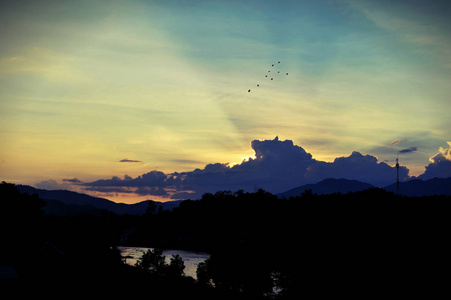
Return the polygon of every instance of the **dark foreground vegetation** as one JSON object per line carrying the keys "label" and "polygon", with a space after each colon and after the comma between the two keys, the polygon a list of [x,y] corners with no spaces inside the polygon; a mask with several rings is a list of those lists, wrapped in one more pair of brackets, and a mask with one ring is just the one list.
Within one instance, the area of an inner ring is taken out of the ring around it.
{"label": "dark foreground vegetation", "polygon": [[[44,216],[41,208],[46,204],[36,196],[19,193],[13,184],[1,183],[0,188],[0,203],[1,233],[0,266],[14,267],[19,278],[0,279],[0,284],[22,294],[66,297],[70,295],[93,296],[147,296],[154,299],[172,299],[178,297],[191,297],[198,299],[288,299],[336,297],[341,296],[350,298],[424,296],[430,298],[446,289],[449,250],[449,197],[437,196],[417,198],[402,197],[379,189],[347,194],[315,195],[308,191],[300,197],[281,199],[262,190],[254,193],[224,191],[205,195],[198,201],[188,200],[172,211],[159,211],[151,205],[144,216],[120,216],[106,212],[100,216],[83,215],[68,217]],[[148,251],[134,267],[126,264],[115,246],[122,245],[208,251],[212,256],[198,267],[197,280],[183,275],[184,264],[180,257],[173,256],[169,264],[165,263],[160,250]]]}

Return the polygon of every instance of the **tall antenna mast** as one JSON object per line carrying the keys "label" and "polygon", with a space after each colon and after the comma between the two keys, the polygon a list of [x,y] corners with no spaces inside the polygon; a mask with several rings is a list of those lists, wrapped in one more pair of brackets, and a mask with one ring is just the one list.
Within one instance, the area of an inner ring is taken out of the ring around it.
{"label": "tall antenna mast", "polygon": [[396,184],[397,188],[397,195],[399,195],[399,168],[398,157],[398,153],[397,155],[396,162],[397,178]]}

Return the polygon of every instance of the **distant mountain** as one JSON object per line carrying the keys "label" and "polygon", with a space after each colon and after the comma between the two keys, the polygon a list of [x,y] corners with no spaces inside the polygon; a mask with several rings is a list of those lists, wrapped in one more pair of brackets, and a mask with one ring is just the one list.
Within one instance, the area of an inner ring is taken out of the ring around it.
{"label": "distant mountain", "polygon": [[282,198],[287,198],[301,195],[307,190],[312,190],[313,193],[320,194],[346,193],[351,192],[355,192],[364,190],[369,189],[374,187],[373,185],[355,180],[341,179],[335,179],[329,178],[321,181],[315,184],[310,184],[304,185],[294,188],[282,193],[277,195]]}
{"label": "distant mountain", "polygon": [[[423,181],[424,180],[416,179],[404,182],[400,182],[400,194],[403,195],[412,197],[417,196],[421,196],[442,195],[451,196],[451,177],[446,178],[435,178]],[[383,188],[389,191],[396,193],[397,192],[396,183]]]}
{"label": "distant mountain", "polygon": [[[321,194],[344,193],[360,191],[375,187],[370,184],[354,180],[342,179],[326,179],[314,184],[303,185],[279,194],[277,195],[282,198],[288,198],[292,196],[300,196],[305,190],[312,190],[313,193]],[[412,197],[419,196],[444,195],[451,196],[451,177],[447,178],[435,178],[428,180],[415,179],[404,182],[400,182],[400,194],[403,195]],[[384,187],[385,190],[396,193],[396,183],[395,183],[388,186]]]}
{"label": "distant mountain", "polygon": [[[101,210],[108,210],[120,215],[124,214],[139,215],[144,214],[150,200],[144,201],[134,204],[117,203],[103,198],[95,197],[80,193],[64,190],[49,190],[39,189],[25,185],[15,185],[21,193],[36,194],[42,199],[47,201],[47,205],[43,208],[46,213],[60,215],[68,215],[84,213],[97,213]],[[182,200],[176,201],[162,202],[152,201],[165,210],[170,210],[179,205]]]}
{"label": "distant mountain", "polygon": [[[143,215],[151,200],[144,201],[134,204],[117,203],[106,199],[66,190],[49,190],[39,189],[25,185],[15,185],[21,193],[36,194],[48,204],[42,209],[48,214],[60,215],[95,214],[100,214],[102,210],[107,210],[120,215],[126,214],[135,215]],[[309,184],[300,186],[277,195],[281,198],[288,198],[294,196],[299,196],[307,190],[312,190],[313,193],[320,194],[324,194],[356,192],[375,187],[373,185],[355,180],[341,179],[333,179],[329,178],[314,184]],[[447,178],[435,178],[425,181],[416,179],[404,182],[400,182],[400,194],[407,196],[421,196],[442,195],[451,196],[451,177]],[[153,201],[165,210],[171,210],[179,205],[183,200],[163,202]],[[385,190],[396,193],[396,183],[388,186],[384,187]]]}

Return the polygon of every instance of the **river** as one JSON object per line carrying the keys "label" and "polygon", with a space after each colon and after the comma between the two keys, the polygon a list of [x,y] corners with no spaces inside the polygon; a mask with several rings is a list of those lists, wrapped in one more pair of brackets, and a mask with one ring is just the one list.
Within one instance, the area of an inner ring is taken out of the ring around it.
{"label": "river", "polygon": [[[173,250],[163,249],[163,254],[165,257],[167,263],[169,263],[172,255],[178,254],[183,259],[185,267],[184,272],[186,276],[190,276],[197,280],[196,272],[198,264],[204,261],[210,257],[209,253],[202,252],[198,252],[179,250]],[[132,247],[122,246],[117,247],[121,253],[123,257],[129,256],[133,258],[126,258],[126,263],[133,266],[137,261],[137,260],[141,258],[143,254],[149,250],[153,250],[155,248]]]}

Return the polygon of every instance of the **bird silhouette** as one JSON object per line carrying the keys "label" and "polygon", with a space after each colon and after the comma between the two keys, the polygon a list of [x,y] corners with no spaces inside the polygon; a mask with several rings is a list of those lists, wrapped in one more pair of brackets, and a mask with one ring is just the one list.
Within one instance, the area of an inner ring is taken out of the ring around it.
{"label": "bird silhouette", "polygon": [[[265,76],[265,78],[269,78],[268,77],[273,81],[275,80],[275,77],[269,77],[267,73]],[[279,74],[282,72],[279,70],[277,70],[277,74]],[[273,68],[276,63],[272,63],[271,65]],[[278,64],[281,64],[281,61],[277,61],[277,65]],[[260,87],[260,84],[256,84],[256,87]],[[248,93],[251,92],[251,89],[248,89]],[[272,70],[268,70],[268,73],[272,72],[270,71]],[[286,74],[287,75],[289,75],[288,71]]]}

